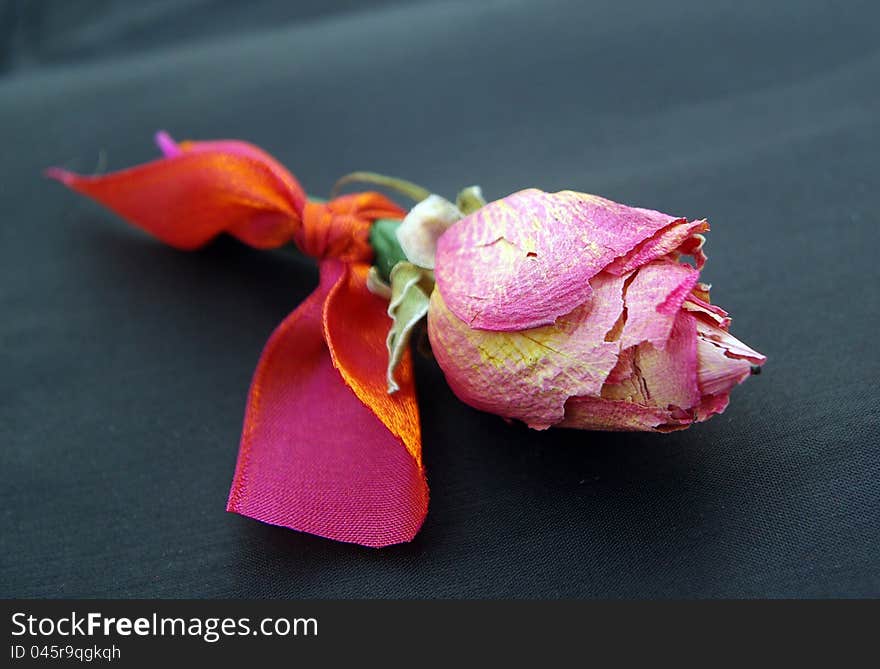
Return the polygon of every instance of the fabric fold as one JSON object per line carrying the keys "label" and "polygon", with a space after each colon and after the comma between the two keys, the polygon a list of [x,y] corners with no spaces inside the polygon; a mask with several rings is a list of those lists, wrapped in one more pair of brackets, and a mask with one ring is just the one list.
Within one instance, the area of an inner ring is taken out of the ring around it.
{"label": "fabric fold", "polygon": [[321,285],[273,333],[262,354],[250,390],[240,450],[227,510],[269,523],[341,541],[377,547],[410,541],[421,527],[428,507],[428,489],[421,463],[417,407],[410,358],[403,360],[401,377],[408,381],[392,399],[377,401],[374,384],[384,392],[385,368],[375,351],[383,351],[389,322],[382,301],[367,293],[371,300],[360,300],[361,267],[330,259],[321,262]]}

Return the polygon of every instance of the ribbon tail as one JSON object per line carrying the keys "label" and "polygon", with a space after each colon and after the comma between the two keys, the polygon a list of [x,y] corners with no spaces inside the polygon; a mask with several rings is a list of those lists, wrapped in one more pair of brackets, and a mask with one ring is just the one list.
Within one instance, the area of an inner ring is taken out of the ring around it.
{"label": "ribbon tail", "polygon": [[[264,349],[251,386],[240,450],[227,510],[269,523],[341,541],[376,547],[411,541],[420,528],[427,511],[428,490],[421,462],[418,415],[409,357],[401,375],[407,383],[391,398],[385,392],[385,337],[390,323],[383,302],[365,289],[366,268],[327,259],[321,263],[321,284],[275,331]],[[382,389],[382,397],[376,397],[375,388]]]}
{"label": "ribbon tail", "polygon": [[305,203],[305,194],[298,182],[278,164],[255,148],[243,149],[236,142],[214,142],[194,148],[180,148],[169,139],[160,138],[160,145],[169,155],[165,158],[105,175],[83,176],[58,168],[47,169],[46,175],[103,205],[168,245],[184,250],[197,249],[224,231],[257,248],[275,248],[290,241],[301,227],[301,210]]}

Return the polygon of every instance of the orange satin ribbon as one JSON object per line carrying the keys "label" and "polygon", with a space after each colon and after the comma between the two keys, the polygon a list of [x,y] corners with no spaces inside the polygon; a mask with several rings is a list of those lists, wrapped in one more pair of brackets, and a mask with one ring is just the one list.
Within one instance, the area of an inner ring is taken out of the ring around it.
{"label": "orange satin ribbon", "polygon": [[421,459],[421,440],[411,358],[405,355],[397,371],[400,390],[393,395],[386,393],[386,336],[391,323],[385,302],[367,290],[366,279],[373,253],[368,240],[370,226],[378,218],[402,218],[404,211],[380,193],[368,192],[340,196],[328,202],[309,202],[301,185],[281,164],[255,146],[239,141],[175,142],[163,132],[156,137],[165,158],[107,175],[86,177],[53,167],[46,174],[100,203],[173,247],[193,250],[225,232],[256,248],[274,248],[293,241],[305,253],[319,260],[321,284],[272,334],[263,352],[250,389],[240,449],[227,509],[259,520],[339,540],[377,547],[412,540],[427,513],[428,491]]}

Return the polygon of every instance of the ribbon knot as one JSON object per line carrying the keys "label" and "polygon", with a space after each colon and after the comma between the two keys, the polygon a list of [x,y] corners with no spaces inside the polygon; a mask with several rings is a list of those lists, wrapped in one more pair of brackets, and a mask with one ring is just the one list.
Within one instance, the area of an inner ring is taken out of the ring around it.
{"label": "ribbon knot", "polygon": [[[375,193],[359,193],[339,197],[327,202],[307,201],[303,209],[302,224],[294,234],[294,240],[302,252],[319,260],[334,258],[348,263],[357,262],[369,262],[373,256],[373,251],[369,243],[369,234],[372,220],[363,216],[362,209],[371,205],[370,199],[379,195]],[[393,214],[393,209],[386,212]]]}

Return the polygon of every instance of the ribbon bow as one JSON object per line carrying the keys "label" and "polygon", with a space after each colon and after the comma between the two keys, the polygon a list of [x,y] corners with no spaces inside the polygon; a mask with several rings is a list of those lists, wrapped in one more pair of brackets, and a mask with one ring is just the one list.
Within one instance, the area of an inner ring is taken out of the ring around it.
{"label": "ribbon bow", "polygon": [[257,249],[274,249],[291,241],[319,262],[320,278],[318,288],[275,329],[261,354],[249,392],[237,464],[226,509],[271,524],[376,548],[410,540],[418,533],[427,511],[428,490],[421,458],[421,438],[410,354],[406,351],[396,374],[400,389],[391,396],[386,391],[386,338],[390,324],[386,303],[367,289],[367,277],[373,253],[368,240],[371,224],[379,218],[401,219],[406,212],[377,192],[352,193],[324,202],[309,201],[300,183],[280,164],[256,146],[239,141],[175,142],[162,131],[155,138],[165,158],[107,175],[86,177],[53,167],[46,174],[100,203],[167,244],[185,250],[199,248],[224,231]]}

